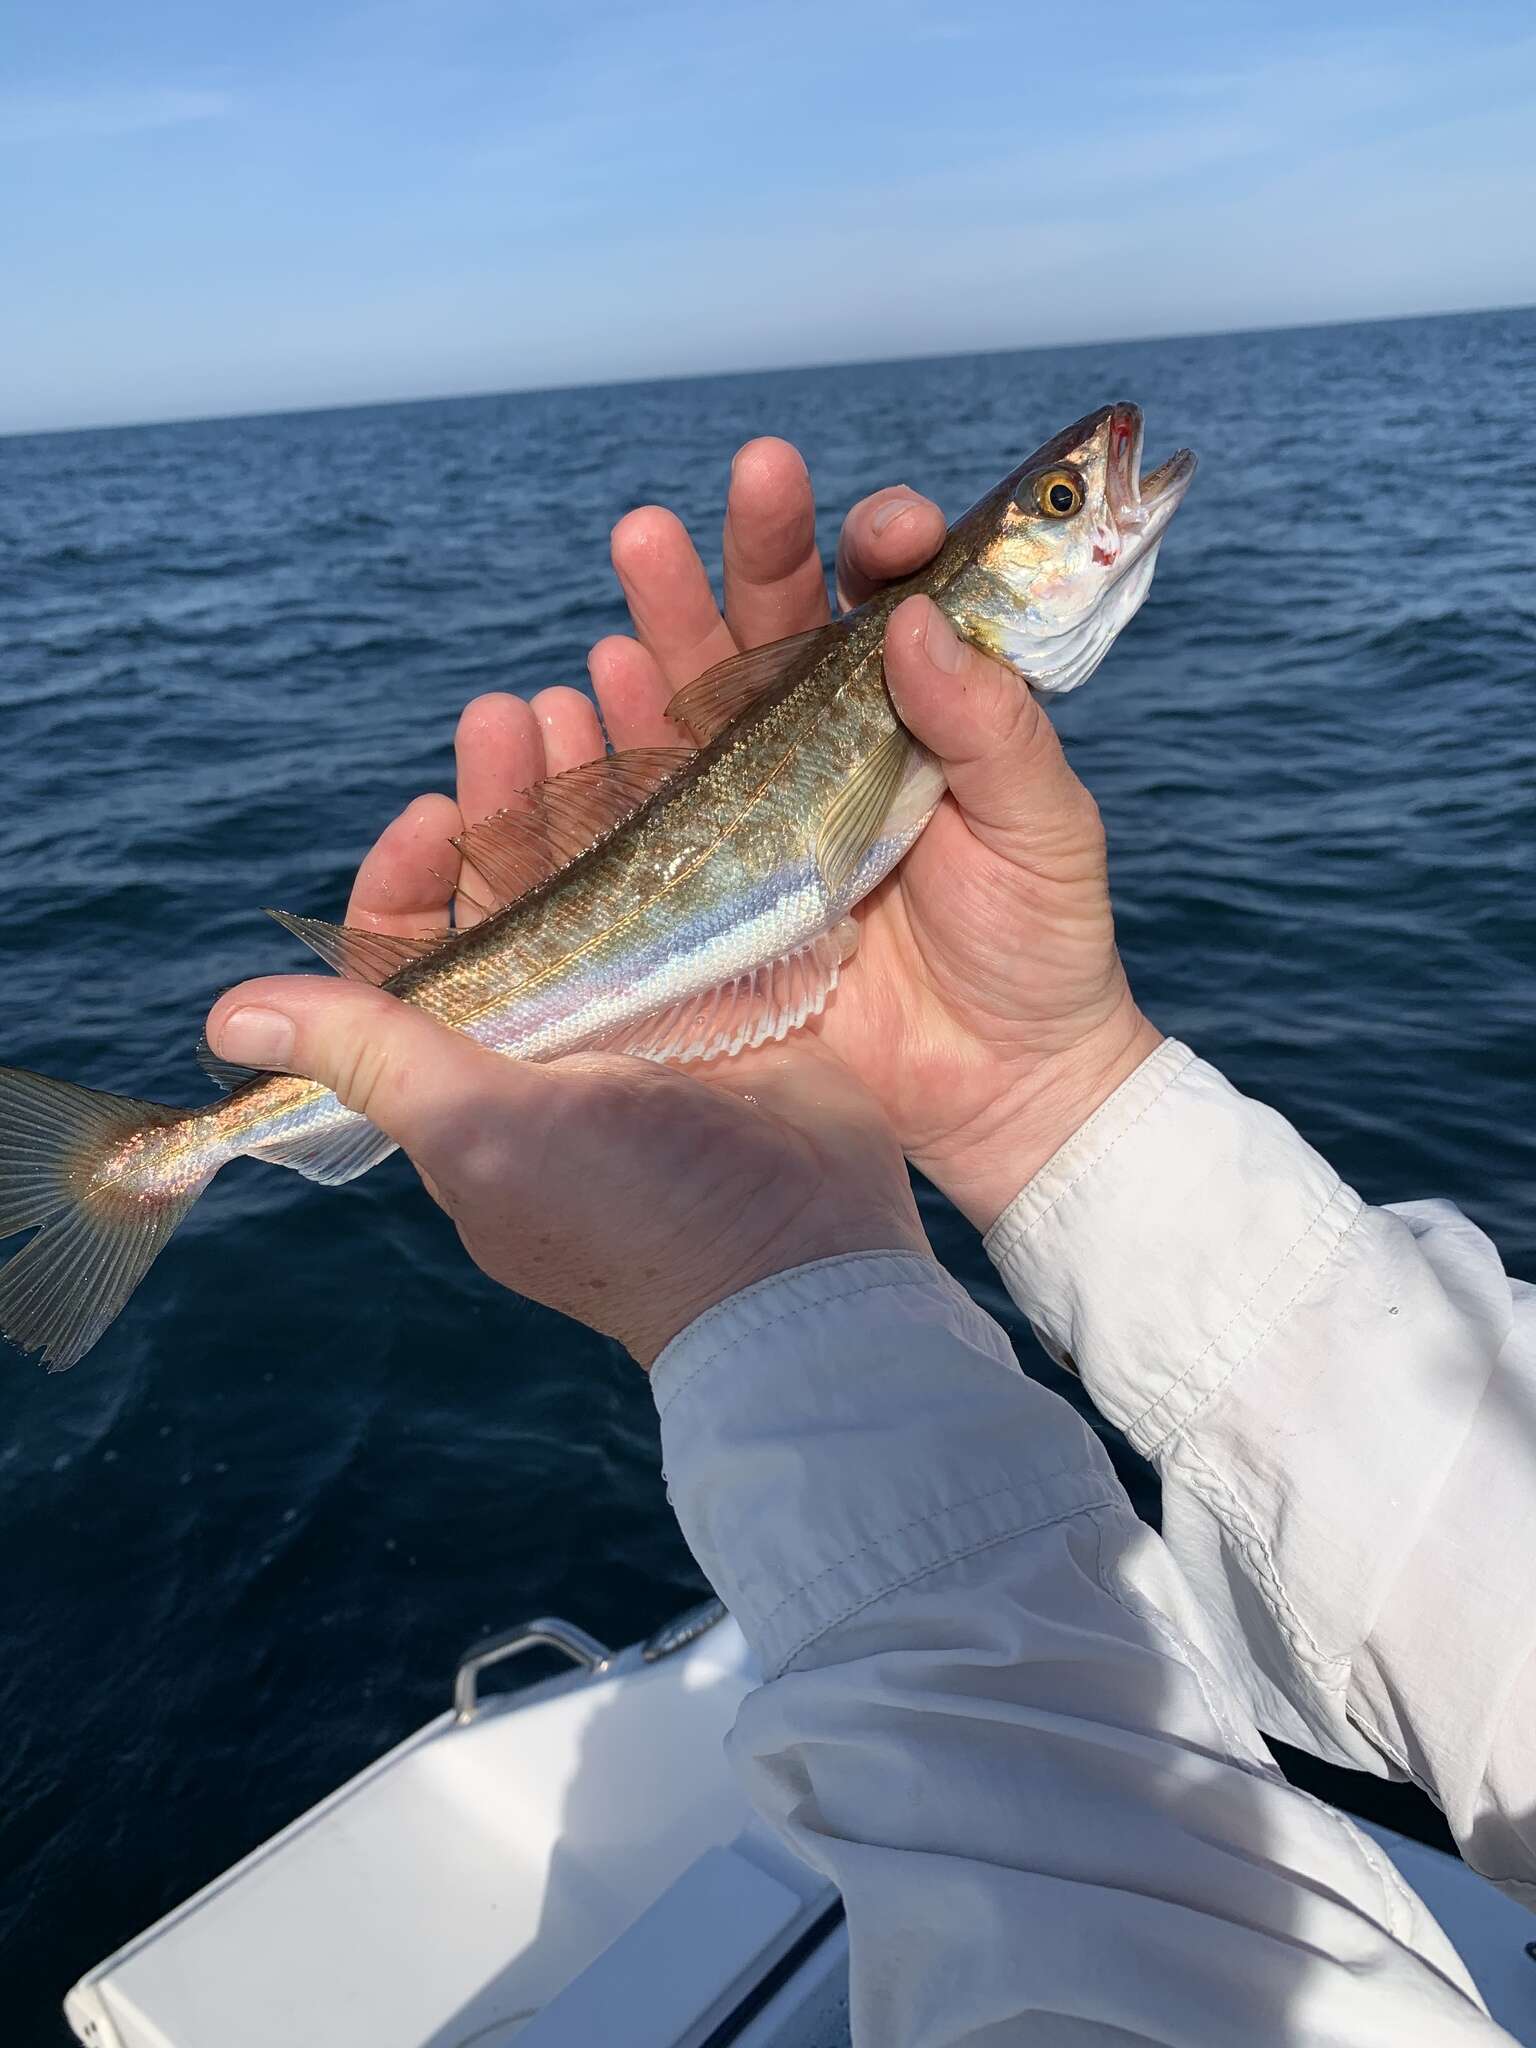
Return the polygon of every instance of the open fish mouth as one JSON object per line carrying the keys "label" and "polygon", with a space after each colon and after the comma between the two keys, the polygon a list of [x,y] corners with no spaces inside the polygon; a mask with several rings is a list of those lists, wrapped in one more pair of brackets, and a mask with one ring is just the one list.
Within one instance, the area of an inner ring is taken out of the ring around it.
{"label": "open fish mouth", "polygon": [[1196,468],[1196,458],[1189,449],[1180,449],[1144,476],[1140,470],[1144,420],[1139,406],[1124,401],[1110,408],[1106,492],[1109,508],[1123,537],[1137,541],[1139,550],[1158,538],[1181,501]]}

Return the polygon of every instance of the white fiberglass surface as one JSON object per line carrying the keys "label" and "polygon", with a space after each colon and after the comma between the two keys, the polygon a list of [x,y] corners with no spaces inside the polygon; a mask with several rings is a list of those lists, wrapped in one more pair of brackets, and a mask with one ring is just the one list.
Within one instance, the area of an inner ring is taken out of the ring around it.
{"label": "white fiberglass surface", "polygon": [[748,1682],[740,1633],[726,1623],[678,1655],[648,1666],[628,1657],[614,1676],[567,1685],[517,1707],[488,1706],[468,1727],[434,1723],[91,1974],[70,1998],[75,2026],[109,2019],[121,2048],[270,2048],[273,2041],[324,2041],[327,2048],[446,2048],[543,2004],[584,1968],[707,1849],[734,1839],[746,1815],[720,1746]]}

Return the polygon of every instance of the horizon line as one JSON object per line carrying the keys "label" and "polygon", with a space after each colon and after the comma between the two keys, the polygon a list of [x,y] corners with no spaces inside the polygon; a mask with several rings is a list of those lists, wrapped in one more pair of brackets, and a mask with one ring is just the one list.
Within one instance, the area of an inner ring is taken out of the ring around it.
{"label": "horizon line", "polygon": [[618,389],[654,384],[698,382],[727,377],[764,377],[863,367],[874,368],[975,357],[1065,352],[1108,346],[1134,346],[1165,342],[1329,330],[1339,328],[1536,311],[1536,302],[1520,301],[1498,305],[1446,308],[1425,312],[1381,314],[1273,325],[1186,329],[1129,335],[1107,335],[1062,342],[1034,342],[1011,346],[921,351],[910,355],[839,357],[812,362],[717,368],[668,373],[430,393],[409,396],[168,416],[132,421],[87,422],[69,426],[0,429],[0,441],[84,434],[145,431],[152,428],[225,424],[438,404],[471,403],[497,398]]}

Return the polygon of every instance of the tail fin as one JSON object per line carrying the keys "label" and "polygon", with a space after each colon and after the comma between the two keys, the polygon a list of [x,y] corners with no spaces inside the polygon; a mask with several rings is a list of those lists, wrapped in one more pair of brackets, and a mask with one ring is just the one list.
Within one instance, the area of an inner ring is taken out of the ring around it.
{"label": "tail fin", "polygon": [[79,1360],[115,1318],[155,1257],[211,1178],[214,1167],[172,1174],[135,1164],[131,1139],[180,1119],[183,1112],[0,1066],[0,1238],[39,1225],[36,1235],[0,1269],[0,1332],[20,1349],[40,1353],[50,1370],[63,1370]]}

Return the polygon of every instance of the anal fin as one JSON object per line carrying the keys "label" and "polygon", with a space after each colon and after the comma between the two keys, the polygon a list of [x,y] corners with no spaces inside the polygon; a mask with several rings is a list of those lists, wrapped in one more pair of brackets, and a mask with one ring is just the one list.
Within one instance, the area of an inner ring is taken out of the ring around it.
{"label": "anal fin", "polygon": [[857,946],[858,925],[850,918],[802,946],[716,988],[631,1023],[601,1041],[602,1049],[660,1061],[685,1063],[727,1056],[785,1037],[823,1010],[843,967]]}
{"label": "anal fin", "polygon": [[289,1168],[322,1186],[339,1186],[367,1172],[397,1149],[396,1143],[366,1119],[349,1115],[344,1123],[333,1116],[314,1125],[272,1138],[250,1148],[248,1156]]}

